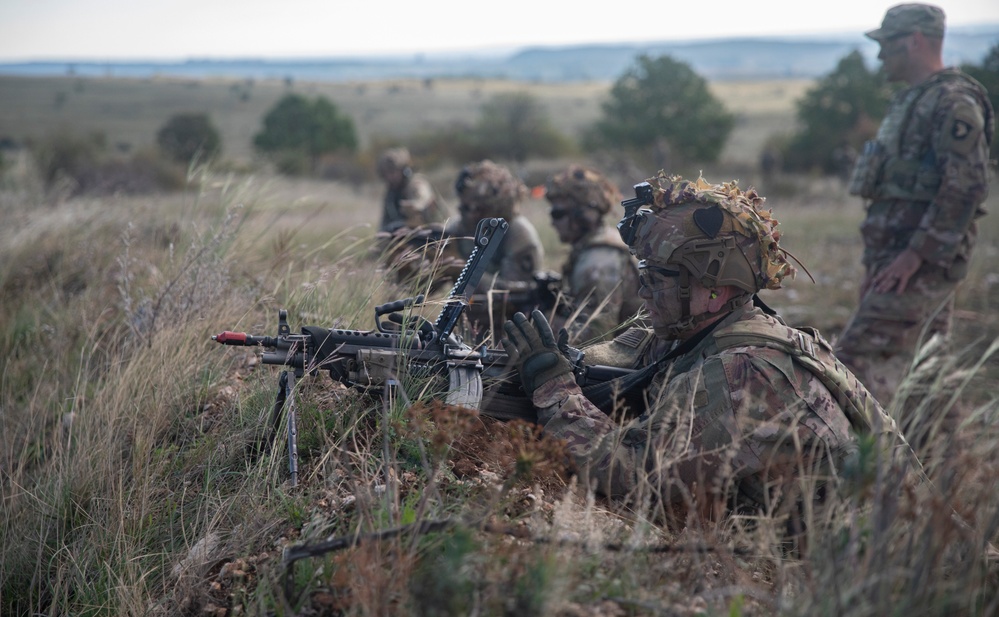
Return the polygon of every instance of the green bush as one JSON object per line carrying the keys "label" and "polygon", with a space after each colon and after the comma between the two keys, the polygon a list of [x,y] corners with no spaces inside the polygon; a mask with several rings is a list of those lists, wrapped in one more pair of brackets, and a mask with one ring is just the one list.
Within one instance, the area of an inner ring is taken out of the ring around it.
{"label": "green bush", "polygon": [[474,139],[482,152],[472,158],[492,157],[516,161],[521,163],[531,156],[544,157],[556,157],[567,153],[572,149],[569,140],[553,126],[547,110],[538,98],[526,92],[499,94],[483,104],[478,122],[474,129]]}
{"label": "green bush", "polygon": [[253,142],[255,147],[262,152],[287,158],[286,152],[298,152],[307,155],[313,168],[320,157],[325,154],[356,151],[357,145],[356,129],[353,120],[344,114],[327,98],[320,96],[313,100],[296,94],[287,94],[264,117],[262,130],[254,136]]}
{"label": "green bush", "polygon": [[851,153],[859,152],[866,140],[873,138],[887,107],[891,93],[879,71],[868,71],[860,51],[853,51],[839,61],[835,69],[820,79],[798,104],[797,118],[800,128],[789,140],[783,152],[784,168],[790,171],[818,171],[829,174],[845,174],[853,164]]}
{"label": "green bush", "polygon": [[572,140],[553,126],[548,110],[537,97],[526,92],[517,92],[497,95],[483,103],[478,120],[473,124],[455,121],[445,126],[421,130],[402,139],[396,136],[374,137],[369,145],[370,152],[376,153],[403,141],[423,169],[438,167],[447,162],[462,165],[469,161],[490,158],[522,163],[532,157],[553,158],[570,154],[577,148]]}
{"label": "green bush", "polygon": [[706,80],[693,71],[689,65],[666,56],[655,58],[644,55],[613,84],[609,100],[602,104],[603,116],[592,128],[587,137],[587,147],[615,146],[624,148],[659,149],[667,148],[680,160],[711,162],[716,161],[734,125],[734,117],[708,89]]}
{"label": "green bush", "polygon": [[53,132],[30,144],[31,151],[41,177],[47,187],[53,186],[60,178],[77,179],[85,175],[109,156],[106,137],[103,133],[95,132],[85,135],[66,130]]}
{"label": "green bush", "polygon": [[162,151],[172,160],[182,163],[187,164],[197,156],[203,159],[209,159],[217,157],[221,152],[222,141],[219,132],[212,123],[208,115],[203,113],[181,113],[171,117],[157,132],[157,143]]}
{"label": "green bush", "polygon": [[185,181],[183,170],[174,163],[166,160],[155,150],[140,151],[131,156],[114,155],[110,150],[102,133],[82,135],[69,131],[58,131],[30,144],[30,151],[46,188],[62,190],[68,196],[87,194],[93,195],[124,194],[147,194],[162,189],[172,190],[182,188]]}

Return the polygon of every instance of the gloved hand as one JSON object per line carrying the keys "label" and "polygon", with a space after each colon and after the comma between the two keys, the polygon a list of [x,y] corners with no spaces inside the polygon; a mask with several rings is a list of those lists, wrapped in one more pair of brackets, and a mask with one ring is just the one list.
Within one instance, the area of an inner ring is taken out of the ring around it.
{"label": "gloved hand", "polygon": [[524,314],[519,312],[503,325],[507,336],[501,342],[510,358],[510,362],[517,366],[524,391],[531,397],[538,387],[552,379],[571,372],[572,368],[567,358],[559,351],[559,347],[548,321],[540,311],[536,310],[532,313],[533,324],[529,322]]}

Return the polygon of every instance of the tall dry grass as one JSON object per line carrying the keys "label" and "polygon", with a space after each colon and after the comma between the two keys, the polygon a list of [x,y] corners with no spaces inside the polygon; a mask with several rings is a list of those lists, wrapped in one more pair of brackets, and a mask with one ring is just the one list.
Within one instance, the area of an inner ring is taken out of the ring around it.
{"label": "tall dry grass", "polygon": [[[969,278],[961,310],[982,315],[980,332],[967,338],[966,354],[926,357],[910,398],[901,398],[892,413],[925,416],[931,435],[919,445],[927,477],[900,476],[870,455],[823,505],[808,512],[808,535],[793,548],[781,538],[781,523],[764,518],[679,519],[666,524],[648,499],[626,504],[605,501],[575,484],[560,449],[525,426],[460,415],[421,396],[423,384],[410,382],[388,399],[347,390],[322,376],[298,383],[300,486],[288,485],[283,436],[270,451],[264,446],[278,376],[244,350],[217,348],[208,336],[225,328],[273,335],[277,308],[288,308],[292,327],[309,323],[369,328],[373,305],[419,291],[401,286],[368,255],[365,198],[344,187],[220,176],[193,169],[188,190],[176,196],[48,202],[31,187],[0,192],[5,224],[0,231],[0,334],[3,344],[0,378],[0,613],[15,615],[407,615],[885,615],[991,615],[999,609],[999,582],[987,542],[998,543],[999,499],[995,493],[996,405],[981,381],[993,368],[994,304],[976,293],[991,290],[987,262]],[[786,228],[789,247],[810,266],[818,284],[795,283],[773,301],[794,321],[834,329],[850,306],[859,258],[853,234],[861,213],[857,205],[822,187],[812,196],[771,202]],[[296,563],[289,582],[280,557],[285,546],[344,537],[343,549]],[[405,531],[424,521],[447,521],[440,531],[424,534]],[[995,243],[990,220],[979,255],[992,255]],[[545,238],[553,268],[562,250],[547,232]],[[320,199],[297,199],[302,190],[322,189]],[[538,206],[528,214],[542,225],[545,211]],[[376,540],[388,528],[403,532]]]}

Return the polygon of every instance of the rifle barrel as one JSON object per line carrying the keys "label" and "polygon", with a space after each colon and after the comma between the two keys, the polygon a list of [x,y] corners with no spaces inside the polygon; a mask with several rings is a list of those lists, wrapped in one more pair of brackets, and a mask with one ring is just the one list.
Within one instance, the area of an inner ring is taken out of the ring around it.
{"label": "rifle barrel", "polygon": [[220,333],[212,336],[212,340],[224,345],[237,346],[254,346],[277,347],[278,343],[277,339],[267,336],[255,336],[240,332],[224,331]]}

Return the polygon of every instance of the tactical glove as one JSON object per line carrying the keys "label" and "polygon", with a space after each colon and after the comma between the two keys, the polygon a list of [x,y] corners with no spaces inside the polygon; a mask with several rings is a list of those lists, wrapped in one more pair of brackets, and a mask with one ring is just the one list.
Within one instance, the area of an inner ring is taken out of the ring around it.
{"label": "tactical glove", "polygon": [[539,386],[562,375],[572,372],[570,361],[560,352],[558,343],[547,320],[540,311],[536,310],[532,314],[533,324],[529,322],[525,315],[519,312],[503,325],[506,336],[501,343],[509,356],[511,364],[517,365],[524,392],[530,397]]}

